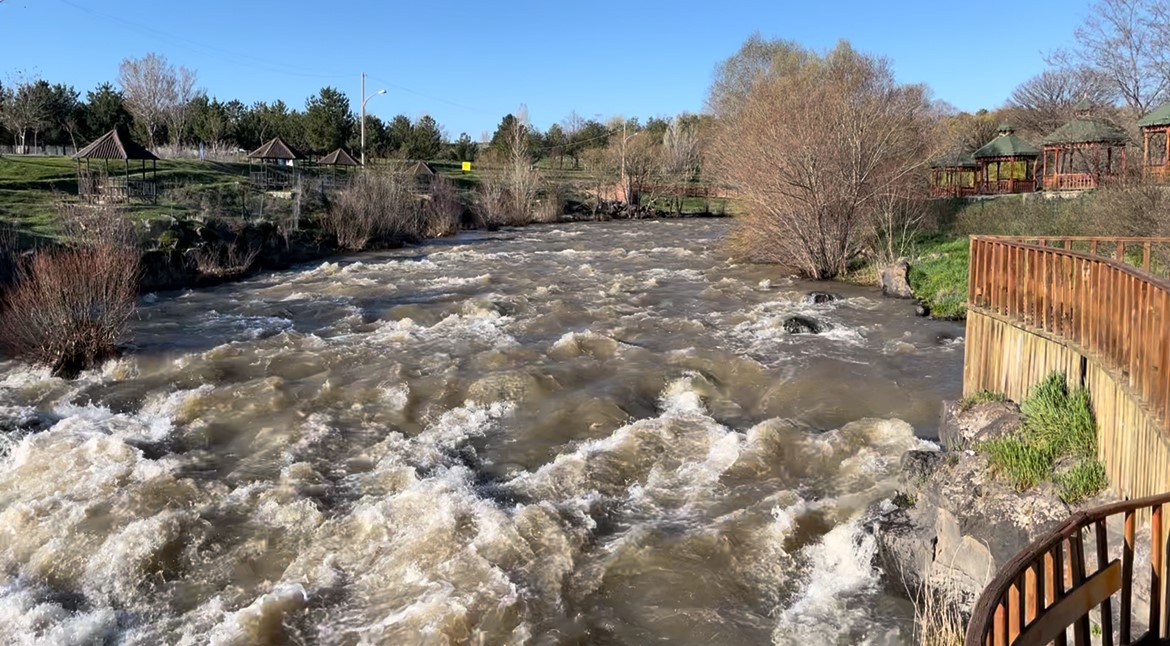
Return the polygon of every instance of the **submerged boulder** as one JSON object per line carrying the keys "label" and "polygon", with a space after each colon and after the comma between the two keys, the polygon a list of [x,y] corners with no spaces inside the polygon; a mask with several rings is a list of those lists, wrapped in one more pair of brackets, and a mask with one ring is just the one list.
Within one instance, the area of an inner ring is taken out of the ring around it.
{"label": "submerged boulder", "polygon": [[792,316],[784,320],[783,325],[784,330],[791,334],[818,334],[822,332],[826,329],[825,325],[811,318],[797,315],[798,316]]}
{"label": "submerged boulder", "polygon": [[806,294],[805,302],[809,304],[820,304],[838,301],[842,299],[839,295],[827,292],[817,291],[811,291]]}
{"label": "submerged boulder", "polygon": [[904,259],[899,259],[891,265],[880,270],[880,279],[883,295],[888,297],[910,299],[915,297],[908,281],[908,276],[910,268],[908,262]]}

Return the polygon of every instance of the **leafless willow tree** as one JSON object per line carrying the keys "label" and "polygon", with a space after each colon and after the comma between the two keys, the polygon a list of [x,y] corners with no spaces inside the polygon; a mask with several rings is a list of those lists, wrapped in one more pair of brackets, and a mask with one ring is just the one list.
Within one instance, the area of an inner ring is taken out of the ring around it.
{"label": "leafless willow tree", "polygon": [[[709,100],[721,122],[710,150],[715,169],[741,200],[747,213],[739,220],[732,241],[734,251],[753,260],[786,263],[810,278],[830,279],[846,271],[849,261],[867,246],[869,225],[891,202],[916,198],[924,165],[931,159],[935,113],[924,86],[897,84],[887,62],[861,54],[844,42],[822,56],[783,42],[774,46],[749,41],[748,54],[753,57],[762,46],[775,53],[769,62],[754,61],[755,76],[745,84],[712,87],[721,94]],[[725,69],[741,69],[738,64],[725,64]]]}
{"label": "leafless willow tree", "polygon": [[196,73],[184,67],[175,68],[162,55],[150,53],[141,59],[127,58],[122,61],[119,70],[119,81],[127,108],[134,117],[145,128],[150,147],[156,146],[158,129],[169,122],[172,128],[172,138],[177,142],[188,119],[188,107],[195,94]]}
{"label": "leafless willow tree", "polygon": [[1101,74],[1137,117],[1144,116],[1165,99],[1170,86],[1170,8],[1164,0],[1101,0],[1093,5],[1084,23],[1074,33],[1076,45],[1072,50],[1059,50],[1051,55],[1049,62],[1060,67],[1088,67]]}
{"label": "leafless willow tree", "polygon": [[1112,103],[1117,93],[1107,76],[1095,68],[1082,66],[1048,69],[1024,82],[1013,91],[1008,103],[1011,118],[1020,129],[1043,135],[1054,131],[1074,116],[1076,103],[1086,99],[1094,105],[1107,105]]}

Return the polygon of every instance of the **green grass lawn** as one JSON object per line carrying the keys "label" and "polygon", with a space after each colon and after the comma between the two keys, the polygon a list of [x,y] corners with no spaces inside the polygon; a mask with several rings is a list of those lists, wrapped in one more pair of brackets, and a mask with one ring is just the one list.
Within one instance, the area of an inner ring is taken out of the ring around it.
{"label": "green grass lawn", "polygon": [[935,318],[960,319],[965,318],[968,287],[969,243],[967,238],[932,237],[921,240],[916,246],[916,252],[910,262],[909,282],[915,295],[925,303]]}
{"label": "green grass lawn", "polygon": [[[38,157],[0,156],[0,220],[6,220],[31,233],[50,236],[55,233],[54,224],[59,203],[77,200],[77,163],[66,157]],[[130,216],[139,219],[189,215],[201,195],[238,191],[248,180],[248,164],[190,160],[159,160],[157,164],[157,178],[160,184],[160,198],[156,204],[133,204],[126,209]],[[112,175],[124,170],[124,164],[112,162],[109,169]]]}

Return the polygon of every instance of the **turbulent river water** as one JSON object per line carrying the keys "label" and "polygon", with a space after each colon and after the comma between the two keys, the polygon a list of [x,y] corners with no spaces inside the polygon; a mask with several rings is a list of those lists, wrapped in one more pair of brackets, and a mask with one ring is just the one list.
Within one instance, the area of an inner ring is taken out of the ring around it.
{"label": "turbulent river water", "polygon": [[[961,390],[961,327],[914,317],[910,303],[883,299],[872,289],[832,285],[842,301],[809,305],[805,292],[826,287],[784,279],[775,268],[734,263],[719,252],[726,221],[679,221],[551,226],[468,235],[423,246],[326,262],[211,289],[144,297],[126,357],[69,382],[11,362],[0,362],[0,643],[235,644],[649,644],[908,644],[913,610],[882,582],[860,513],[891,493],[899,456],[935,435],[939,401]],[[822,335],[788,335],[781,325],[793,313],[811,316],[832,326]]]}

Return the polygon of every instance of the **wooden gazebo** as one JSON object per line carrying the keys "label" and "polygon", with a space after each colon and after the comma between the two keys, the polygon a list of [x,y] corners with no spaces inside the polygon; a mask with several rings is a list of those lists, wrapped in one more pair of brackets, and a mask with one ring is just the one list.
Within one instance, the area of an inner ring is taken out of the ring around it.
{"label": "wooden gazebo", "polygon": [[931,164],[930,173],[930,193],[932,197],[964,197],[974,195],[978,192],[979,165],[971,156],[964,154],[955,154],[935,161]]}
{"label": "wooden gazebo", "polygon": [[1150,179],[1161,182],[1170,181],[1170,103],[1166,103],[1138,121],[1137,125],[1141,128],[1143,135],[1143,175]]}
{"label": "wooden gazebo", "polygon": [[978,165],[978,193],[991,195],[1035,192],[1036,188],[1036,165],[1041,153],[1040,149],[1028,142],[1015,136],[1013,125],[1004,123],[999,126],[998,136],[970,155]]}
{"label": "wooden gazebo", "polygon": [[[157,198],[157,185],[156,178],[158,157],[129,137],[127,132],[114,128],[73,155],[77,163],[77,172],[79,196],[89,202],[128,202],[137,198],[153,203]],[[112,174],[110,160],[123,162],[120,169],[116,163]],[[99,165],[94,162],[99,160],[103,163]],[[152,162],[148,168],[146,161]],[[131,160],[138,163],[131,165]]]}
{"label": "wooden gazebo", "polygon": [[334,185],[343,185],[348,181],[349,175],[351,170],[360,166],[359,162],[343,148],[339,148],[319,159],[316,163],[320,166],[330,167],[332,172],[327,176],[326,183]]}
{"label": "wooden gazebo", "polygon": [[306,159],[303,155],[288,145],[278,136],[266,142],[256,150],[248,155],[250,165],[254,162],[258,163],[259,168],[250,168],[250,175],[251,181],[263,190],[280,189],[285,189],[295,184],[296,174],[295,166],[297,161]]}
{"label": "wooden gazebo", "polygon": [[1103,183],[1123,177],[1126,169],[1126,146],[1130,138],[1121,127],[1109,121],[1091,116],[1093,106],[1085,100],[1076,105],[1076,117],[1046,137],[1043,143],[1044,158],[1043,187],[1047,191],[1083,190],[1097,188]]}

